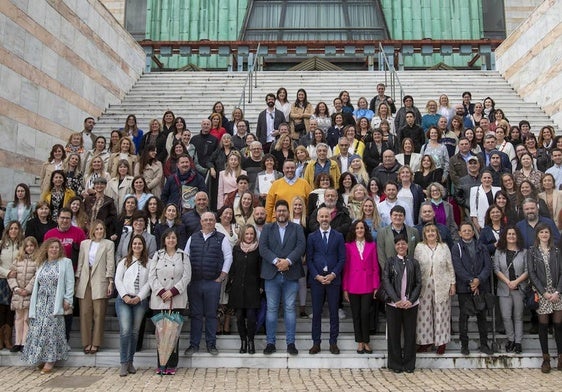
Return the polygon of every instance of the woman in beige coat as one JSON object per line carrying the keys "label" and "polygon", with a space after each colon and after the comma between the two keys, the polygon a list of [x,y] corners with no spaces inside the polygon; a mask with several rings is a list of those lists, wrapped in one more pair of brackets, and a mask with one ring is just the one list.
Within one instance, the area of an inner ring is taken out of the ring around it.
{"label": "woman in beige coat", "polygon": [[451,253],[447,245],[442,242],[436,225],[430,224],[423,227],[423,240],[415,247],[414,258],[419,262],[422,275],[422,287],[419,302],[416,336],[417,335],[418,352],[425,352],[434,344],[439,355],[445,354],[446,344],[450,341],[451,335],[450,331],[451,309],[451,298],[455,293],[455,275],[453,267]]}
{"label": "woman in beige coat", "polygon": [[[189,257],[183,251],[178,248],[178,237],[173,229],[167,229],[162,236],[162,248],[155,253],[149,264],[149,281],[151,290],[150,305],[150,309],[157,311],[174,310],[180,312],[186,309],[187,303],[187,287],[191,279],[191,266]],[[178,362],[179,340],[174,351],[169,358],[167,363],[161,364],[158,357],[158,373],[171,375],[175,374]]]}
{"label": "woman in beige coat", "polygon": [[17,258],[13,262],[11,270],[15,272],[16,276],[12,278],[8,278],[8,283],[12,291],[12,296],[11,309],[15,311],[15,320],[14,324],[15,334],[15,343],[10,351],[15,352],[22,351],[24,343],[26,339],[29,327],[29,311],[31,295],[32,294],[37,266],[34,259],[35,254],[39,247],[36,239],[30,236],[24,239]]}
{"label": "woman in beige coat", "polygon": [[115,261],[114,257],[115,251],[113,242],[106,239],[106,230],[104,224],[101,220],[95,220],[90,228],[89,240],[85,240],[81,243],[76,274],[76,287],[75,296],[79,299],[80,321],[81,338],[85,354],[96,354],[103,340],[104,324],[108,297],[112,295],[114,284]]}

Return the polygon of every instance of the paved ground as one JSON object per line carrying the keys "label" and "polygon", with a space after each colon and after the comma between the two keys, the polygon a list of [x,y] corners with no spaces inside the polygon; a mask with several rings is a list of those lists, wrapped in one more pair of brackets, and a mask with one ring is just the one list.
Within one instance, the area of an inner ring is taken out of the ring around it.
{"label": "paved ground", "polygon": [[559,391],[562,384],[562,372],[554,371],[546,375],[541,374],[539,369],[467,370],[418,370],[413,374],[394,374],[384,369],[376,370],[349,370],[345,369],[323,370],[249,369],[179,369],[175,376],[157,376],[152,369],[139,369],[139,373],[122,378],[118,376],[118,370],[114,368],[58,368],[50,375],[42,375],[32,368],[18,367],[0,367],[0,382],[4,391],[68,391],[72,390],[97,391],[152,391],[156,392],[183,391],[258,391],[262,392],[273,391],[365,391],[504,391]]}

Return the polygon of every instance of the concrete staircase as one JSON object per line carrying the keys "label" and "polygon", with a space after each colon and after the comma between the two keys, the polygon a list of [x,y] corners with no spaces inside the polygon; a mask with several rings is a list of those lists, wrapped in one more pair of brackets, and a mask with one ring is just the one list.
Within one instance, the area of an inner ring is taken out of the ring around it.
{"label": "concrete staircase", "polygon": [[[311,327],[311,319],[297,319],[296,346],[300,351],[298,356],[290,356],[285,352],[286,345],[282,316],[278,322],[277,345],[278,352],[267,357],[261,353],[265,347],[265,335],[256,335],[256,355],[239,354],[240,341],[236,331],[235,320],[232,321],[232,334],[217,336],[217,346],[220,352],[217,357],[206,353],[205,342],[201,341],[200,352],[191,357],[184,356],[183,352],[189,345],[189,318],[185,320],[180,341],[180,367],[215,368],[222,367],[241,368],[377,368],[386,367],[386,327],[384,316],[379,322],[377,335],[371,335],[371,343],[374,353],[370,355],[356,353],[356,344],[354,340],[350,309],[346,306],[347,318],[340,321],[340,335],[337,341],[341,351],[341,355],[333,355],[328,352],[329,322],[325,308],[322,323],[323,339],[322,352],[316,355],[309,355],[308,350],[312,344],[310,335]],[[537,335],[525,334],[522,344],[523,354],[504,353],[505,336],[497,334],[494,344],[490,317],[489,322],[489,344],[495,346],[496,355],[490,356],[478,353],[478,335],[475,317],[469,320],[470,356],[460,355],[460,342],[458,338],[458,306],[455,299],[452,306],[453,334],[445,354],[441,356],[433,352],[417,354],[417,368],[517,368],[540,367],[542,357]],[[67,366],[119,367],[119,329],[112,299],[108,307],[105,328],[104,343],[97,355],[83,355],[79,329],[79,319],[74,317],[70,343],[72,348],[69,359],[60,365]],[[156,340],[153,333],[154,329],[151,321],[147,321],[143,350],[135,355],[136,367],[147,368],[156,367]],[[0,353],[0,366],[24,366],[18,354],[12,354],[3,349]],[[549,343],[552,351],[556,347],[552,336]],[[525,326],[526,332],[530,326],[526,321]],[[306,308],[310,310],[310,303]]]}
{"label": "concrete staircase", "polygon": [[[108,136],[111,130],[122,127],[128,114],[136,114],[140,128],[146,130],[150,119],[161,119],[164,111],[171,110],[178,116],[184,117],[190,129],[198,133],[200,121],[209,115],[215,101],[223,101],[228,118],[239,102],[247,74],[216,72],[172,73],[150,73],[143,76],[120,104],[109,107],[98,121],[94,132]],[[323,352],[314,356],[307,354],[311,344],[311,320],[298,319],[296,344],[301,353],[295,357],[288,356],[285,351],[284,326],[281,318],[278,327],[277,353],[267,357],[261,353],[265,345],[265,335],[256,336],[256,355],[238,354],[239,342],[234,321],[232,335],[219,335],[217,343],[220,354],[216,357],[206,353],[203,342],[199,353],[190,358],[184,356],[183,351],[189,344],[189,318],[185,322],[180,342],[180,367],[327,368],[377,368],[386,366],[385,320],[381,320],[378,328],[379,334],[372,337],[374,355],[360,355],[356,353],[352,323],[350,317],[340,322],[340,335],[338,343],[342,352],[339,356],[329,354],[327,348],[329,325],[325,309],[323,324]],[[542,125],[555,125],[537,105],[525,103],[496,71],[409,71],[398,73],[405,92],[413,96],[417,106],[423,113],[427,99],[438,99],[439,95],[445,93],[453,104],[460,101],[462,92],[471,90],[474,102],[489,96],[495,98],[497,108],[502,108],[513,124],[525,119],[529,120],[534,131],[538,131]],[[265,108],[264,97],[268,92],[275,93],[281,85],[288,90],[290,100],[294,100],[297,88],[306,88],[310,102],[326,101],[328,107],[341,90],[348,90],[354,103],[361,95],[370,99],[376,92],[376,84],[384,81],[384,72],[264,72],[258,74],[258,87],[253,91],[254,102],[245,104],[245,115],[254,130],[259,112]],[[471,320],[469,326],[472,354],[467,357],[461,355],[458,337],[458,308],[455,300],[453,304],[453,338],[444,356],[427,353],[418,355],[417,368],[500,368],[539,367],[541,362],[540,346],[536,335],[526,334],[523,341],[523,355],[508,354],[504,352],[505,335],[496,335],[497,354],[490,357],[478,353],[478,336],[475,320]],[[112,301],[107,308],[105,343],[97,355],[83,355],[81,346],[78,321],[76,317],[71,339],[72,353],[64,366],[88,366],[117,367],[119,362],[119,329]],[[144,350],[136,355],[135,363],[140,367],[156,367],[156,343],[151,322],[147,322]],[[2,350],[0,354],[0,366],[15,366],[23,364],[18,355]],[[550,342],[551,351],[555,346],[552,336]],[[346,306],[348,317],[351,310]],[[531,326],[526,322],[526,331]]]}
{"label": "concrete staircase", "polygon": [[[233,109],[238,106],[243,87],[246,81],[246,73],[206,72],[169,72],[144,74],[120,104],[109,107],[97,122],[96,129],[97,134],[109,135],[110,130],[122,127],[128,114],[136,114],[140,128],[146,130],[151,119],[156,118],[161,120],[164,111],[171,110],[178,116],[185,117],[189,129],[196,132],[200,129],[200,121],[211,113],[212,106],[217,101],[223,102],[226,115],[230,118]],[[403,71],[398,74],[405,93],[413,96],[417,107],[424,114],[427,99],[437,99],[442,94],[448,94],[451,104],[460,102],[463,91],[472,91],[473,102],[490,96],[495,100],[497,108],[502,108],[510,121],[515,124],[526,118],[537,133],[541,126],[554,124],[537,105],[524,102],[504,79],[496,71]],[[376,93],[376,84],[385,81],[384,72],[292,72],[270,71],[258,73],[258,87],[253,90],[253,100],[250,104],[246,95],[245,116],[254,131],[259,112],[265,108],[264,96],[270,92],[275,93],[281,85],[287,89],[290,102],[295,99],[297,89],[304,88],[307,92],[309,101],[315,106],[319,101],[325,101],[330,108],[333,98],[337,96],[342,89],[349,91],[354,106],[360,96],[365,96],[370,100]],[[400,102],[400,96],[395,99]],[[391,94],[388,87],[387,94]]]}

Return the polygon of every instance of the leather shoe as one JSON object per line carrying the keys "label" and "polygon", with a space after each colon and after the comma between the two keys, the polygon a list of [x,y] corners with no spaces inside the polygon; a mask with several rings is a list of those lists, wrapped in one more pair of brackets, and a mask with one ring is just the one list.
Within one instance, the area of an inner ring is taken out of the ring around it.
{"label": "leather shoe", "polygon": [[493,350],[486,344],[484,344],[480,346],[480,352],[487,355],[493,355]]}
{"label": "leather shoe", "polygon": [[313,355],[318,353],[322,350],[321,349],[320,345],[316,344],[315,344],[310,348],[309,353],[309,354]]}
{"label": "leather shoe", "polygon": [[330,353],[336,355],[340,354],[340,350],[337,345],[338,344],[330,344]]}
{"label": "leather shoe", "polygon": [[265,355],[269,355],[274,353],[276,352],[276,348],[274,344],[269,344],[271,343],[267,344],[265,349],[263,350],[263,354]]}
{"label": "leather shoe", "polygon": [[191,356],[199,351],[199,347],[198,347],[191,345],[184,351],[184,354],[187,356]]}
{"label": "leather shoe", "polygon": [[218,349],[213,345],[209,346],[207,348],[208,353],[214,356],[218,355]]}
{"label": "leather shoe", "polygon": [[287,353],[294,356],[298,355],[298,351],[294,343],[291,343],[287,345]]}

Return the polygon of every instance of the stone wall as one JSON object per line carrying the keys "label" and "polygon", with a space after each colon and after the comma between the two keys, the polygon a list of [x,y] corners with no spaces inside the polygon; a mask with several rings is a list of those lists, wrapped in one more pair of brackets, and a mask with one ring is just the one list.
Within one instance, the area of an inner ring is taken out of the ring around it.
{"label": "stone wall", "polygon": [[35,184],[42,164],[47,158],[51,146],[56,143],[66,144],[69,134],[82,129],[83,119],[88,116],[99,117],[108,106],[119,102],[140,76],[144,68],[145,57],[142,49],[99,0],[1,0],[0,5],[0,111],[0,130],[2,138],[0,145],[0,193],[4,199],[13,197],[14,184],[21,182]]}
{"label": "stone wall", "polygon": [[514,31],[526,20],[536,7],[540,5],[544,0],[505,0],[505,4],[504,9],[505,9],[506,31],[506,35],[508,36]]}
{"label": "stone wall", "polygon": [[104,4],[106,8],[110,11],[119,23],[124,26],[125,24],[125,0],[100,0],[100,2]]}
{"label": "stone wall", "polygon": [[496,51],[496,67],[502,75],[526,102],[537,102],[559,127],[562,127],[562,58],[560,48],[562,48],[562,25],[559,20],[562,13],[562,0],[545,0],[502,44]]}

